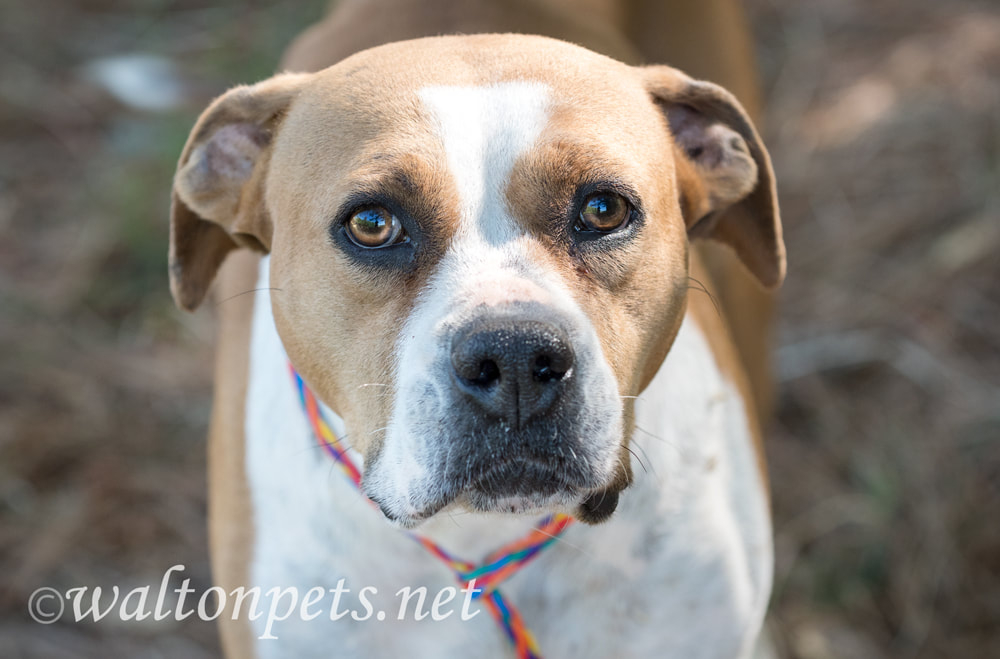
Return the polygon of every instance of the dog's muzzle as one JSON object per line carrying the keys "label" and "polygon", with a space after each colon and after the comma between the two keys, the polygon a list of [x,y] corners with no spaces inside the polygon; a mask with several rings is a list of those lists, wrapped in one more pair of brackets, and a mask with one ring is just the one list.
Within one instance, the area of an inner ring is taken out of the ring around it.
{"label": "dog's muzzle", "polygon": [[450,465],[448,477],[464,489],[473,507],[482,510],[515,510],[545,505],[555,500],[577,500],[604,483],[587,441],[586,403],[578,376],[580,365],[571,337],[557,313],[526,313],[524,309],[511,312],[492,310],[478,314],[453,331],[450,346],[451,384],[453,388],[453,440],[459,443],[452,449],[462,457]]}
{"label": "dog's muzzle", "polygon": [[454,311],[430,328],[408,327],[401,351],[401,385],[384,443],[367,460],[363,483],[365,494],[378,503],[389,518],[411,527],[453,503],[473,511],[524,514],[575,510],[583,521],[601,521],[614,511],[617,491],[628,484],[622,473],[622,405],[615,378],[585,317],[571,308],[531,301],[496,305],[479,305]]}

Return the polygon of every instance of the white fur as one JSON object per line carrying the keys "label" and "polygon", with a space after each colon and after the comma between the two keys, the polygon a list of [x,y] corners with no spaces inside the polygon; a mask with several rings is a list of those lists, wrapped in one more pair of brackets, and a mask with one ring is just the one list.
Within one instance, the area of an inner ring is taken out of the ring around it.
{"label": "white fur", "polygon": [[[501,306],[513,302],[537,302],[561,313],[569,323],[571,343],[577,353],[576,377],[585,383],[580,389],[587,394],[587,424],[592,428],[589,457],[609,481],[617,459],[617,441],[621,434],[621,415],[617,386],[594,329],[559,276],[528,258],[531,241],[514,219],[505,201],[505,190],[516,162],[536,143],[548,120],[549,87],[539,83],[512,82],[481,87],[427,87],[417,93],[429,110],[461,202],[455,237],[408,319],[397,348],[396,399],[382,451],[366,479],[366,491],[408,526],[420,519],[436,495],[442,475],[427,467],[438,453],[449,451],[449,443],[463,439],[445,437],[433,420],[447,415],[452,399],[448,357],[450,330],[460,326],[479,305]],[[508,506],[519,509],[573,509],[579,498],[556,496],[541,502],[511,499]]]}
{"label": "white fur", "polygon": [[[765,491],[757,468],[743,402],[733,384],[724,379],[698,326],[687,317],[665,363],[636,404],[638,428],[631,444],[643,462],[633,461],[635,480],[612,519],[600,526],[573,525],[560,540],[510,580],[502,590],[527,619],[547,658],[659,657],[702,659],[748,658],[765,610],[770,588],[772,552]],[[332,588],[342,576],[353,591],[370,584],[391,597],[377,602],[390,610],[399,587],[426,585],[433,591],[455,583],[446,568],[368,505],[322,452],[316,449],[289,376],[265,290],[256,295],[247,402],[247,471],[253,504],[255,536],[251,577],[254,585]],[[507,643],[491,618],[484,612],[471,621],[415,622],[345,620],[277,623],[273,631],[280,639],[256,644],[261,657],[511,657]],[[529,517],[443,513],[419,529],[465,559],[476,560],[519,535],[535,521]],[[263,260],[261,285],[267,286],[267,259]]]}
{"label": "white fur", "polygon": [[[364,586],[376,586],[382,595],[374,601],[394,619],[395,592],[404,585],[427,585],[432,592],[456,583],[450,572],[405,534],[389,526],[379,512],[366,501],[317,444],[311,432],[288,369],[287,359],[274,323],[269,296],[263,289],[255,298],[246,410],[246,469],[253,504],[255,536],[250,573],[251,585],[262,589],[296,587],[302,597],[311,587],[335,588],[340,578],[355,595]],[[347,618],[331,623],[326,615],[304,623],[295,616],[272,627],[277,640],[261,640],[256,645],[260,658],[298,658],[410,656],[420,657],[457,655],[465,643],[492,649],[492,656],[502,656],[503,642],[485,612],[467,623],[456,622],[457,615],[441,622],[355,622]],[[343,421],[324,406],[325,415],[337,433],[344,435]],[[268,257],[261,260],[259,288],[268,287]],[[263,636],[266,620],[266,614],[253,623],[254,636]],[[361,609],[354,597],[346,599],[341,608]],[[395,627],[389,635],[372,633],[383,625]],[[420,628],[416,634],[404,633],[407,626]]]}
{"label": "white fur", "polygon": [[417,94],[435,118],[437,131],[445,151],[450,172],[459,193],[462,220],[458,231],[465,236],[476,235],[480,240],[496,245],[510,240],[519,234],[517,226],[511,219],[503,199],[504,188],[515,161],[533,145],[547,123],[550,91],[548,86],[538,82],[511,82],[479,87],[439,86],[422,88]]}

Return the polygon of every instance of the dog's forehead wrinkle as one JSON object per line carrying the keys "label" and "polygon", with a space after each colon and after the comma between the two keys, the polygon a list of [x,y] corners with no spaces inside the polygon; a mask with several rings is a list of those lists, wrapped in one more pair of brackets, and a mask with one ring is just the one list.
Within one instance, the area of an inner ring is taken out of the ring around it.
{"label": "dog's forehead wrinkle", "polygon": [[433,116],[433,126],[444,150],[448,169],[454,181],[460,200],[459,234],[474,237],[488,244],[496,245],[513,239],[523,233],[507,208],[504,192],[512,170],[519,157],[534,145],[548,122],[551,90],[547,84],[530,81],[517,81],[478,86],[427,86],[418,90],[418,96]]}

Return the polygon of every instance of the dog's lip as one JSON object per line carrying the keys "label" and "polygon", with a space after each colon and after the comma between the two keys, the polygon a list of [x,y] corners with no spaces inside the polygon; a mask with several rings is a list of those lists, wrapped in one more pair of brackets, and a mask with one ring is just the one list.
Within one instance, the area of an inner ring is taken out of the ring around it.
{"label": "dog's lip", "polygon": [[385,500],[376,492],[365,491],[366,496],[375,503],[389,522],[399,528],[411,530],[445,509],[455,506],[471,511],[493,513],[528,514],[560,510],[572,514],[594,493],[608,487],[606,480],[590,470],[585,463],[564,461],[556,457],[521,455],[480,462],[458,473],[442,476],[441,486],[432,498],[409,498],[408,502]]}
{"label": "dog's lip", "polygon": [[434,502],[420,510],[406,513],[397,513],[376,498],[369,497],[370,500],[378,507],[385,519],[394,525],[407,530],[412,529],[431,517],[444,508],[450,503],[450,500],[444,499]]}
{"label": "dog's lip", "polygon": [[515,496],[518,491],[518,479],[530,479],[533,483],[528,483],[524,493],[538,494],[543,493],[553,494],[570,490],[576,490],[578,486],[565,478],[565,474],[560,472],[557,466],[548,461],[526,458],[516,458],[491,463],[480,469],[470,479],[465,489],[499,497]]}
{"label": "dog's lip", "polygon": [[580,505],[580,501],[583,495],[575,492],[561,492],[541,497],[519,496],[488,497],[481,494],[465,496],[465,506],[479,513],[494,513],[520,515],[541,515],[556,512],[572,513]]}
{"label": "dog's lip", "polygon": [[[413,529],[442,510],[454,504],[464,505],[482,512],[496,512],[501,511],[527,513],[555,506],[571,508],[585,498],[587,488],[571,483],[560,473],[558,465],[543,460],[514,458],[490,463],[468,474],[464,484],[449,489],[448,493],[424,504],[420,509],[398,511],[387,505],[377,497],[368,496],[381,511],[384,517],[393,524],[405,529]],[[530,474],[534,482],[524,487],[506,487],[513,478]]]}
{"label": "dog's lip", "polygon": [[365,497],[376,507],[387,521],[396,526],[406,529],[411,529],[432,516],[448,505],[455,496],[444,496],[425,503],[418,508],[390,498],[386,499],[378,493],[370,490],[363,478],[361,490]]}

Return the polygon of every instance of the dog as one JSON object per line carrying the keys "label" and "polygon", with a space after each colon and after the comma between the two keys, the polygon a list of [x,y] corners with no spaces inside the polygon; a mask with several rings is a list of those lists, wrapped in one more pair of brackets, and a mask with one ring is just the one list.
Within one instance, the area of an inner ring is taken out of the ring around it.
{"label": "dog", "polygon": [[[784,278],[785,260],[772,166],[747,112],[730,92],[659,62],[678,64],[736,87],[754,104],[746,34],[735,3],[605,2],[601,0],[345,0],[293,44],[283,62],[285,74],[228,91],[204,110],[183,150],[174,181],[170,237],[170,284],[178,306],[193,311],[218,280],[219,342],[209,447],[210,529],[213,576],[221,591],[258,587],[264,592],[352,593],[360,607],[344,620],[295,615],[252,619],[227,600],[220,630],[229,657],[750,657],[757,642],[772,586],[772,546],[759,418],[769,406],[765,345],[770,291]],[[470,611],[427,619],[387,608],[388,598],[423,586],[430,597],[463,584]],[[473,573],[498,584],[474,590]]]}

